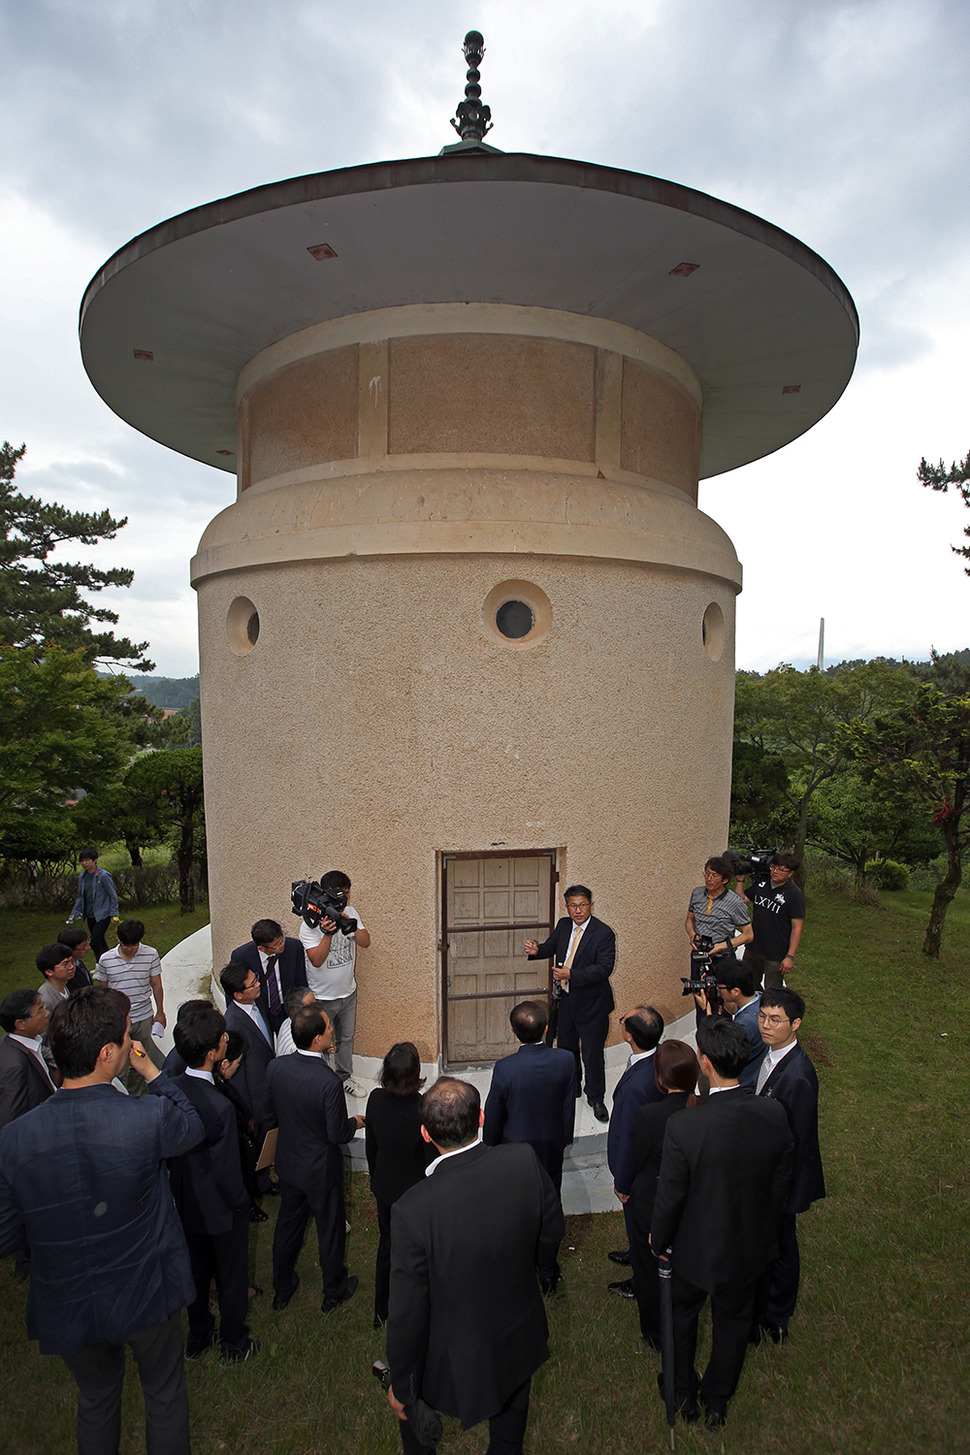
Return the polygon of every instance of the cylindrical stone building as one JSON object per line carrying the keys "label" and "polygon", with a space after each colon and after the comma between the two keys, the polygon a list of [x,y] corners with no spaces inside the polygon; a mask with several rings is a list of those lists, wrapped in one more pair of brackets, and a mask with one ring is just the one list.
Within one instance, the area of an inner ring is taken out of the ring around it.
{"label": "cylindrical stone building", "polygon": [[546,990],[546,966],[527,963],[521,945],[554,923],[568,882],[591,884],[597,913],[617,929],[617,1002],[649,1000],[679,1016],[687,893],[727,834],[732,740],[734,611],[742,574],[729,538],[696,507],[698,481],[766,455],[810,428],[838,399],[853,368],[859,327],[847,289],[818,256],[772,225],[712,198],[654,178],[568,161],[465,146],[450,154],[306,176],[213,203],[165,223],[116,253],[87,289],[80,323],[85,366],[104,399],[137,428],[192,457],[237,472],[237,500],[206,529],[191,571],[199,597],[201,685],[213,951],[218,965],[262,914],[289,921],[289,881],[339,867],[349,874],[373,944],[358,956],[357,1054],[379,1057],[395,1039],[413,1038],[426,1062],[485,1064],[508,1050],[507,1011],[525,992]]}

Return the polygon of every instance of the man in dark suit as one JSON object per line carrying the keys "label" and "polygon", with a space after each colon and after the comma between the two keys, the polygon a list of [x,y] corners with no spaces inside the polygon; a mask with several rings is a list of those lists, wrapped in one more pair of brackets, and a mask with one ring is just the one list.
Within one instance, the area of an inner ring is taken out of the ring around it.
{"label": "man in dark suit", "polygon": [[[486,1146],[520,1142],[529,1144],[554,1183],[557,1193],[561,1191],[564,1150],[573,1140],[575,1113],[575,1064],[571,1053],[544,1045],[547,1017],[544,1007],[530,1000],[515,1006],[510,1014],[510,1025],[522,1045],[516,1053],[497,1062],[493,1068],[491,1084],[485,1104],[483,1140]],[[538,1267],[543,1294],[554,1294],[561,1273],[555,1254],[549,1264]]]}
{"label": "man in dark suit", "polygon": [[731,962],[717,969],[717,981],[720,1000],[725,1010],[733,1017],[734,1023],[742,1026],[748,1035],[750,1047],[750,1058],[739,1079],[742,1089],[755,1092],[761,1065],[767,1050],[761,1035],[759,1016],[761,992],[755,989],[754,973],[748,964],[731,957]]}
{"label": "man in dark suit", "polygon": [[476,1138],[484,1119],[477,1090],[470,1084],[447,1077],[439,1079],[423,1097],[422,1134],[440,1153],[425,1179],[398,1199],[392,1210],[392,1260],[387,1352],[391,1383],[387,1396],[399,1419],[405,1453],[434,1449],[421,1443],[406,1415],[418,1398],[461,1420],[464,1429],[489,1419],[489,1450],[498,1455],[521,1453],[527,1420],[531,1376],[549,1356],[547,1322],[535,1269],[551,1261],[565,1231],[561,1203],[552,1182],[530,1147],[520,1144],[485,1147]]}
{"label": "man in dark suit", "polygon": [[[165,1159],[187,1151],[205,1135],[199,1116],[181,1092],[130,1039],[129,1001],[123,993],[96,985],[83,989],[57,1008],[50,1019],[49,1039],[64,1081],[59,1093],[0,1131],[0,1256],[27,1238],[33,1255],[26,1318],[29,1338],[38,1340],[41,1353],[60,1354],[78,1384],[77,1438],[80,1455],[119,1449],[126,1343],[132,1347],[143,1387],[148,1448],[172,1455],[189,1455],[189,1423],[180,1311],[194,1295],[186,1243],[168,1187]],[[127,1063],[145,1078],[150,1095],[126,1097],[109,1083]]]}
{"label": "man in dark suit", "polygon": [[231,1104],[214,1086],[214,1069],[224,1058],[228,1039],[224,1016],[210,1005],[195,1009],[179,1018],[174,1031],[175,1044],[187,1070],[175,1077],[175,1083],[194,1107],[205,1128],[205,1141],[170,1161],[170,1184],[188,1245],[196,1294],[188,1309],[189,1330],[185,1356],[198,1359],[215,1341],[215,1322],[209,1308],[210,1285],[214,1277],[218,1296],[222,1363],[230,1364],[251,1359],[260,1351],[259,1342],[250,1338],[246,1320],[248,1305],[249,1197],[244,1186],[235,1115]]}
{"label": "man in dark suit", "polygon": [[803,997],[788,988],[766,990],[762,993],[759,1022],[767,1053],[759,1074],[758,1097],[779,1102],[785,1110],[794,1143],[794,1164],[790,1191],[779,1233],[779,1253],[763,1280],[752,1339],[758,1343],[760,1330],[766,1331],[774,1343],[783,1343],[797,1302],[800,1274],[800,1262],[795,1217],[826,1194],[818,1137],[818,1081],[814,1065],[796,1040],[805,1010]]}
{"label": "man in dark suit", "polygon": [[56,1088],[40,1052],[41,1038],[48,1025],[50,1014],[34,988],[11,991],[0,1005],[0,1024],[6,1033],[0,1044],[0,1127],[5,1126],[40,1104],[52,1095]]}
{"label": "man in dark suit", "polygon": [[[614,1180],[614,1193],[622,1204],[628,1240],[627,1250],[615,1250],[608,1255],[614,1263],[629,1265],[632,1243],[632,1211],[630,1193],[634,1175],[632,1152],[633,1131],[639,1111],[644,1105],[661,1100],[663,1094],[655,1082],[654,1055],[664,1032],[664,1019],[654,1007],[639,1005],[621,1020],[623,1035],[631,1050],[630,1060],[615,1089],[607,1142],[607,1163]],[[608,1284],[609,1289],[626,1298],[634,1298],[634,1283],[631,1277]]]}
{"label": "man in dark suit", "polygon": [[269,1027],[276,1034],[286,1017],[283,1002],[288,991],[298,987],[306,987],[306,957],[299,939],[285,936],[282,927],[272,919],[261,919],[252,926],[250,941],[232,952],[231,960],[247,966],[255,972],[260,982],[260,993],[256,1003]]}
{"label": "man in dark suit", "polygon": [[585,885],[573,885],[564,890],[567,917],[560,920],[552,934],[540,944],[533,940],[525,941],[525,951],[530,959],[554,957],[554,981],[562,990],[559,1012],[558,1046],[574,1054],[576,1074],[576,1095],[580,1096],[584,1069],[586,1095],[596,1118],[604,1123],[609,1119],[605,1104],[605,1044],[609,1028],[609,1016],[615,1005],[609,980],[615,964],[615,935],[610,927],[592,915],[592,891]]}
{"label": "man in dark suit", "polygon": [[265,1090],[267,1070],[274,1057],[274,1035],[259,1009],[258,1003],[261,988],[257,972],[239,962],[231,961],[220,973],[220,982],[226,997],[226,1030],[242,1035],[246,1048],[246,1053],[236,1075],[236,1087],[252,1115],[256,1137],[261,1141],[269,1127],[265,1106]]}
{"label": "man in dark suit", "polygon": [[792,1141],[782,1109],[739,1089],[738,1076],[748,1060],[749,1044],[744,1029],[728,1021],[708,1018],[696,1029],[700,1067],[710,1086],[710,1096],[697,1106],[672,1115],[667,1126],[650,1236],[652,1251],[660,1258],[671,1247],[674,1336],[674,1379],[677,1402],[684,1420],[698,1418],[698,1381],[694,1363],[699,1312],[709,1295],[711,1301],[712,1345],[710,1360],[699,1385],[710,1429],[724,1424],[728,1402],[741,1376],[760,1275],[777,1250],[777,1228],[785,1206],[791,1174]]}
{"label": "man in dark suit", "polygon": [[364,1116],[348,1116],[342,1082],[322,1058],[333,1049],[333,1029],[326,1014],[313,1006],[296,1011],[291,1022],[296,1053],[274,1060],[266,1076],[266,1110],[270,1125],[278,1127],[275,1164],[280,1186],[280,1206],[273,1242],[274,1309],[286,1308],[300,1281],[294,1269],[310,1215],[315,1218],[323,1286],[322,1312],[328,1313],[354,1296],[359,1280],[348,1274],[344,1261],[346,1231],[343,1148],[364,1124]]}

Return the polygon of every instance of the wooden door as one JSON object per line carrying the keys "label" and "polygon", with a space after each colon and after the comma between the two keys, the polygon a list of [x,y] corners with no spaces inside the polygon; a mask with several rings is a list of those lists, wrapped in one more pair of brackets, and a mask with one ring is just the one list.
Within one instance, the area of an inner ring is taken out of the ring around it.
{"label": "wooden door", "polygon": [[522,999],[537,999],[549,1004],[548,962],[529,962],[522,947],[527,937],[542,941],[552,929],[555,900],[555,850],[516,854],[469,856],[458,854],[443,854],[443,892],[444,1052],[446,1065],[493,1062],[518,1047],[508,1022],[509,1010]]}

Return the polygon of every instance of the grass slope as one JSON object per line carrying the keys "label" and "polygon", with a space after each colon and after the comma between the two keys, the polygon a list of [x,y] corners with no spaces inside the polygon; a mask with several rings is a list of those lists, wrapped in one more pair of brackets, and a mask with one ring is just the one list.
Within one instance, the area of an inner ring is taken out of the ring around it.
{"label": "grass slope", "polygon": [[[885,897],[881,910],[832,895],[809,894],[808,925],[796,979],[808,1002],[804,1039],[821,1077],[822,1145],[829,1197],[800,1219],[802,1294],[788,1346],[751,1350],[724,1432],[677,1426],[678,1451],[744,1451],[744,1455],[863,1455],[888,1449],[899,1455],[970,1450],[966,1410],[968,1389],[970,1124],[967,1117],[966,894],[951,909],[943,958],[928,963],[919,951],[930,896],[906,891]],[[252,1332],[264,1342],[259,1360],[230,1370],[212,1362],[189,1366],[194,1450],[239,1455],[388,1455],[401,1449],[394,1421],[368,1368],[383,1351],[382,1335],[371,1328],[376,1216],[365,1178],[354,1176],[349,1195],[349,1267],[361,1276],[361,1290],[346,1308],[322,1317],[312,1234],[301,1258],[303,1282],[288,1310],[274,1315],[270,1306],[272,1220],[253,1231],[254,1272],[268,1294],[253,1305]],[[623,1455],[670,1448],[655,1381],[658,1360],[640,1344],[635,1308],[605,1292],[615,1272],[605,1253],[623,1242],[619,1213],[569,1219],[562,1256],[566,1286],[549,1304],[552,1357],[535,1379],[527,1448],[534,1455]],[[26,1342],[23,1325],[24,1294],[7,1259],[0,1269],[0,1334],[5,1380],[0,1449],[27,1455],[52,1455],[72,1447],[74,1391],[67,1369]],[[133,1369],[126,1383],[123,1451],[144,1451],[140,1394]],[[466,1433],[447,1420],[443,1453],[478,1455],[488,1444],[484,1426]],[[20,936],[8,919],[0,941],[12,955],[12,939],[36,939],[35,927]],[[151,925],[148,937],[161,946],[164,927]]]}

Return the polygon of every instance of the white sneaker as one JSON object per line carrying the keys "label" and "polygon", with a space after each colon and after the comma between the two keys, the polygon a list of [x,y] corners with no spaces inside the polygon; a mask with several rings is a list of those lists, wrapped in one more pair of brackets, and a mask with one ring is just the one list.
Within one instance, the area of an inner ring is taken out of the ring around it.
{"label": "white sneaker", "polygon": [[345,1095],[355,1099],[364,1099],[365,1093],[350,1077],[342,1083]]}

